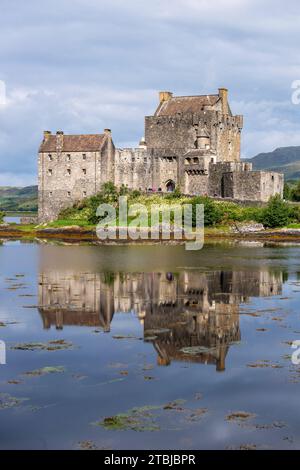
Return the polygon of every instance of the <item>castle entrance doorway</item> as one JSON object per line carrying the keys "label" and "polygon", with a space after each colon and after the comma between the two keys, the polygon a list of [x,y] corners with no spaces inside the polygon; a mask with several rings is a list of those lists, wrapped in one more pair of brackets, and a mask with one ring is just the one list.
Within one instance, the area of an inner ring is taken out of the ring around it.
{"label": "castle entrance doorway", "polygon": [[167,193],[168,192],[173,192],[175,189],[175,182],[171,180],[169,180],[166,184]]}

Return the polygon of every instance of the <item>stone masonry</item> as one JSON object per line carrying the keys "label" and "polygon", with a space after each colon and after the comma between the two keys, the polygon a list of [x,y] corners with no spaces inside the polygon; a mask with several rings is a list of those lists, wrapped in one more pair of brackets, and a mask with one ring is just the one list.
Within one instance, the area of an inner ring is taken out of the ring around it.
{"label": "stone masonry", "polygon": [[267,202],[271,195],[283,194],[283,175],[275,172],[259,171],[252,171],[252,164],[241,161],[240,156],[241,133],[243,125],[243,116],[233,116],[228,101],[228,90],[220,87],[218,94],[208,95],[175,97],[171,92],[159,92],[159,104],[153,116],[145,116],[145,136],[137,148],[115,149],[109,129],[105,129],[103,134],[83,135],[66,135],[59,130],[54,136],[48,131],[44,131],[44,138],[39,150],[39,222],[54,220],[62,209],[98,192],[104,182],[112,181],[117,187],[123,186],[144,191],[170,192],[178,187],[182,193],[189,195],[207,195],[211,197],[234,199],[240,201]]}

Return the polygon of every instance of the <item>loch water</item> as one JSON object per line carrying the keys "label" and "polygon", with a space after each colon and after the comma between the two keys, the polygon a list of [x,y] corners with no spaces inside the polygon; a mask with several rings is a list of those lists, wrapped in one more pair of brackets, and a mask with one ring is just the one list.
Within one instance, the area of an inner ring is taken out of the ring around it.
{"label": "loch water", "polygon": [[300,449],[300,353],[296,342],[300,340],[300,248],[296,246],[265,246],[259,243],[241,244],[211,243],[198,252],[187,252],[183,246],[106,246],[55,244],[39,242],[3,241],[0,245],[0,363],[0,430],[0,449]]}

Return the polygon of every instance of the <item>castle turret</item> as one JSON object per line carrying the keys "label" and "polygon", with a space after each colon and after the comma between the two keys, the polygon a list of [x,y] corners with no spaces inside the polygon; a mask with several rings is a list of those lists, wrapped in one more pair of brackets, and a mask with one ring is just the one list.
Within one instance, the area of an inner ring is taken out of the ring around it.
{"label": "castle turret", "polygon": [[197,137],[197,148],[199,149],[203,149],[207,150],[210,149],[210,136],[206,128],[202,127],[198,132]]}
{"label": "castle turret", "polygon": [[139,143],[139,148],[144,149],[148,148],[147,147],[146,142],[144,137],[142,137]]}

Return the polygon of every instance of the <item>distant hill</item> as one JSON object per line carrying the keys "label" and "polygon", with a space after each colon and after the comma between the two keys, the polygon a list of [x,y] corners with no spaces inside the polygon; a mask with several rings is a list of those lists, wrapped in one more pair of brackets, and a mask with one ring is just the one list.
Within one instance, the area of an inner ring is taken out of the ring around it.
{"label": "distant hill", "polygon": [[286,179],[300,179],[300,146],[295,146],[293,147],[284,147],[278,148],[271,152],[265,153],[261,153],[256,156],[252,158],[246,160],[253,163],[253,169],[260,170],[273,170],[279,172],[284,173]]}
{"label": "distant hill", "polygon": [[38,186],[29,186],[27,187],[0,187],[0,210],[5,211],[37,211],[38,201]]}

